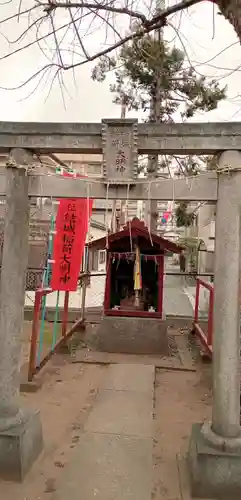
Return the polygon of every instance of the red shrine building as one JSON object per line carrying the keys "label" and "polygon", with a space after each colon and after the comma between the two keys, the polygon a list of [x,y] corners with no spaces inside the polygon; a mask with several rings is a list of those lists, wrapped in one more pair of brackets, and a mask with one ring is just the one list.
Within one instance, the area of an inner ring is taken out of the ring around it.
{"label": "red shrine building", "polygon": [[148,229],[143,222],[136,218],[127,223],[121,231],[109,235],[94,241],[89,244],[89,251],[90,259],[93,252],[106,249],[107,253],[106,276],[104,306],[103,314],[107,317],[120,318],[155,318],[163,319],[163,294],[164,272],[164,258],[165,254],[179,254],[183,251],[181,247],[170,241],[155,234],[150,233]]}

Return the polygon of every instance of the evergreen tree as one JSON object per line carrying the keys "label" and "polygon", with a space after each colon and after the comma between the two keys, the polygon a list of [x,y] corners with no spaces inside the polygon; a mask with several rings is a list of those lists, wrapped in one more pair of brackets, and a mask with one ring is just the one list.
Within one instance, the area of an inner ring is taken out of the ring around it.
{"label": "evergreen tree", "polygon": [[172,122],[178,119],[186,119],[192,117],[199,110],[207,112],[217,108],[218,102],[226,97],[226,87],[221,88],[217,81],[197,74],[194,68],[186,68],[184,52],[175,47],[170,47],[168,43],[154,39],[150,34],[123,46],[117,58],[109,57],[102,57],[92,71],[92,78],[100,82],[104,81],[108,72],[114,69],[116,82],[110,85],[110,90],[114,96],[112,101],[120,105],[124,100],[128,110],[136,110],[149,111],[149,117],[151,121],[150,104],[152,98],[155,102],[157,73],[159,73],[160,91],[160,122]]}
{"label": "evergreen tree", "polygon": [[188,203],[186,202],[180,202],[177,206],[177,207],[175,211],[176,223],[177,227],[183,227],[181,226],[190,227],[193,223],[195,219],[196,215],[193,211],[191,212],[188,211]]}
{"label": "evergreen tree", "polygon": [[[160,102],[160,108],[159,121],[166,123],[173,123],[180,120],[184,121],[194,116],[195,112],[200,111],[206,112],[216,109],[220,101],[226,98],[226,87],[220,87],[217,81],[197,74],[194,68],[187,67],[184,52],[178,48],[169,44],[162,39],[157,41],[152,35],[147,35],[140,39],[135,39],[122,47],[117,57],[102,57],[92,71],[92,79],[103,83],[109,72],[114,72],[115,82],[110,84],[110,91],[113,95],[113,102],[117,104],[125,104],[128,110],[142,111],[147,114],[147,121],[154,121],[153,113],[151,108],[155,107],[157,76],[158,75],[159,88],[158,95]],[[159,165],[160,173],[165,166],[175,165],[175,170],[179,171],[180,175],[195,175],[201,170],[207,167],[207,163],[211,166],[211,160],[207,158],[200,158],[188,156],[184,157],[177,157],[162,156]],[[179,221],[186,220],[186,225],[190,225],[191,218],[187,212],[187,204],[180,204],[177,208],[177,216]]]}

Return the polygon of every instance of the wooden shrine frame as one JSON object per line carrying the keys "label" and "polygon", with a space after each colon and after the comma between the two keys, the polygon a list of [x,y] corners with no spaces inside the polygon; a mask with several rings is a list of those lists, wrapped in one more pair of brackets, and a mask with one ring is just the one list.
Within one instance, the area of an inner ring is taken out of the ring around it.
{"label": "wooden shrine frame", "polygon": [[[108,255],[107,267],[106,280],[105,290],[104,305],[104,315],[108,316],[125,317],[135,317],[154,318],[158,318],[163,319],[163,295],[164,273],[164,253],[160,255],[147,255],[144,257],[148,260],[156,260],[158,267],[158,300],[157,311],[153,312],[145,311],[141,311],[119,310],[110,308],[111,300],[111,277],[112,261],[114,254],[113,252],[109,252]],[[120,256],[121,259],[121,253]]]}

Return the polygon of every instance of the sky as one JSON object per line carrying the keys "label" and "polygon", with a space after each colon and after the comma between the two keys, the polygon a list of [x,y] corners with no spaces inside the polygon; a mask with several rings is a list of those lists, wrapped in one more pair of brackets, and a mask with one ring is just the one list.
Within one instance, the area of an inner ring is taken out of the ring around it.
{"label": "sky", "polygon": [[[74,79],[72,72],[66,72],[64,77],[65,85],[68,91],[64,91],[64,99],[57,80],[49,93],[50,82],[44,82],[33,92],[34,81],[18,90],[6,90],[20,85],[45,64],[47,60],[37,44],[27,49],[19,52],[13,56],[0,60],[0,121],[7,121],[76,122],[98,122],[103,118],[120,117],[120,108],[111,102],[113,97],[109,91],[109,85],[114,77],[110,76],[103,84],[91,81],[91,64],[77,68]],[[184,48],[188,59],[195,67],[199,73],[219,79],[221,85],[228,85],[228,99],[220,104],[217,110],[206,114],[199,113],[194,116],[193,121],[241,121],[241,48],[231,25],[220,15],[211,2],[203,2],[171,20],[173,24],[178,30],[178,34],[170,27],[165,29],[164,37],[180,48]],[[14,49],[7,40],[17,38],[26,26],[26,17],[18,23],[15,19],[0,25],[0,58]],[[86,41],[89,52],[93,52],[103,45],[103,30],[95,28]],[[11,0],[7,3],[0,2],[1,8],[0,21],[18,10],[18,0]],[[36,37],[33,29],[25,38],[24,43],[32,42]],[[34,5],[34,0],[25,0],[25,7]],[[141,120],[142,116],[132,112],[126,117],[136,117]],[[15,49],[21,47],[21,41],[14,45]],[[122,30],[127,30],[125,25]]]}

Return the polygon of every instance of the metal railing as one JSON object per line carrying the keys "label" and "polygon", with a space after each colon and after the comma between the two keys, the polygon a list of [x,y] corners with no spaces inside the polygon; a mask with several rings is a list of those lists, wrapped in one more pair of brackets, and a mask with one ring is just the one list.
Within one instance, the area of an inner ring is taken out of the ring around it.
{"label": "metal railing", "polygon": [[[75,312],[79,315],[79,319],[69,327],[69,304],[70,292],[64,292],[64,301],[62,311],[62,317],[60,318],[59,292],[55,292],[48,288],[42,288],[36,291],[35,296],[34,309],[30,345],[30,350],[28,364],[28,380],[32,381],[34,377],[43,367],[62,345],[66,344],[68,338],[70,338],[84,321],[85,319],[85,309],[86,283],[82,281],[81,302],[80,310]],[[51,294],[56,294],[56,303],[55,307],[54,320],[51,322],[47,320],[47,297]]]}
{"label": "metal railing", "polygon": [[[212,357],[212,350],[213,328],[213,321],[214,299],[214,285],[199,278],[196,278],[196,286],[195,307],[194,314],[193,331],[197,336],[203,346],[204,350],[208,357]],[[207,328],[205,332],[204,326],[201,326],[200,313],[200,294],[201,286],[209,291],[208,315]]]}

